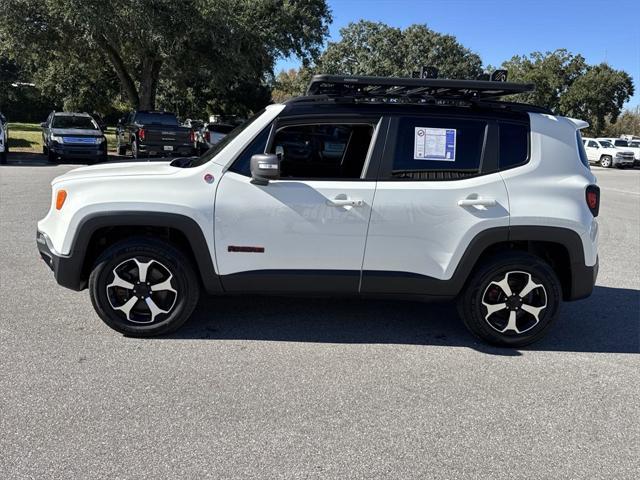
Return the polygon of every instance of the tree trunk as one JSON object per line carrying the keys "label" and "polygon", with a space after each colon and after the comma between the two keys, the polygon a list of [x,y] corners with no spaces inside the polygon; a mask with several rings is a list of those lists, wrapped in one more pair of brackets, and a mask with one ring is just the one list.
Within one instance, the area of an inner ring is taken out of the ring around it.
{"label": "tree trunk", "polygon": [[138,108],[140,101],[134,81],[128,72],[124,63],[118,51],[110,44],[106,38],[103,37],[96,39],[99,46],[107,56],[119,80],[127,95],[129,101],[133,108]]}
{"label": "tree trunk", "polygon": [[160,70],[162,66],[162,60],[155,57],[148,57],[143,60],[142,67],[142,74],[140,79],[139,100],[139,110],[155,110],[155,105],[157,88]]}

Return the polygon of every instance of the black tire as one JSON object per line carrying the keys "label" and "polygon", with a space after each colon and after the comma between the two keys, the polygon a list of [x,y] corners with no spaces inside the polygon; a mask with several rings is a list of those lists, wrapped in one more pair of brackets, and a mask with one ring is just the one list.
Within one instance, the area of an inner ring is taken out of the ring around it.
{"label": "black tire", "polygon": [[47,159],[48,163],[57,163],[57,156],[49,149],[48,148],[47,155]]}
{"label": "black tire", "polygon": [[8,152],[6,150],[0,153],[0,164],[7,164],[7,154]]}
{"label": "black tire", "polygon": [[42,147],[42,152],[45,156],[46,155],[48,154],[48,150],[46,146],[44,144]]}
{"label": "black tire", "polygon": [[601,167],[606,168],[611,168],[613,165],[613,160],[611,156],[607,155],[603,155],[600,159],[599,163]]}
{"label": "black tire", "polygon": [[126,155],[126,146],[122,146],[118,144],[117,149],[117,151],[118,155],[122,156]]}
{"label": "black tire", "polygon": [[137,139],[132,140],[132,155],[134,159],[140,159],[145,158],[145,154],[139,152]]}
{"label": "black tire", "polygon": [[[185,255],[171,245],[158,240],[136,237],[119,242],[108,248],[95,262],[89,278],[89,290],[92,303],[98,315],[111,328],[125,335],[143,338],[169,333],[178,329],[189,319],[199,299],[200,285],[191,262]],[[149,289],[149,283],[136,281],[136,277],[140,272],[136,261],[148,265],[148,275],[155,276],[156,286],[169,279],[170,285],[176,291],[172,294],[168,288],[153,292]],[[134,289],[111,286],[115,279],[115,272],[132,285]],[[147,298],[151,299],[157,307],[167,311],[154,315],[149,307]],[[128,302],[132,302],[128,313],[113,307],[126,307]]]}
{"label": "black tire", "polygon": [[[468,329],[477,337],[493,345],[516,348],[534,343],[543,337],[556,319],[562,296],[560,283],[553,269],[540,258],[526,253],[510,253],[489,259],[477,268],[471,276],[458,299],[458,311]],[[523,291],[529,280],[538,285],[520,300],[517,294]],[[513,295],[510,299],[498,284],[506,278]],[[485,304],[500,306],[504,303],[505,307],[489,314],[489,309]],[[532,306],[541,308],[536,316],[528,311]],[[513,314],[515,329],[510,325]]]}

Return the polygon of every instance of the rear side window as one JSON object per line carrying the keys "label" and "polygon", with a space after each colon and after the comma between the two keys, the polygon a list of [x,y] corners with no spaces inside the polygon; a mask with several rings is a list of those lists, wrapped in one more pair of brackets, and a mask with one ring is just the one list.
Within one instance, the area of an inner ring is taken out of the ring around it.
{"label": "rear side window", "polygon": [[579,155],[582,164],[589,168],[589,163],[587,155],[584,146],[584,141],[583,141],[579,130],[577,130],[576,133],[576,137]]}
{"label": "rear side window", "polygon": [[522,124],[508,123],[500,122],[499,151],[499,165],[501,170],[512,168],[525,164],[528,160],[529,154],[529,130],[527,126]]}
{"label": "rear side window", "polygon": [[[433,180],[458,178],[457,173],[465,176],[478,174],[480,170],[483,147],[487,125],[487,121],[450,118],[428,117],[408,117],[400,119],[391,177],[397,179]],[[440,179],[439,173],[448,174]]]}

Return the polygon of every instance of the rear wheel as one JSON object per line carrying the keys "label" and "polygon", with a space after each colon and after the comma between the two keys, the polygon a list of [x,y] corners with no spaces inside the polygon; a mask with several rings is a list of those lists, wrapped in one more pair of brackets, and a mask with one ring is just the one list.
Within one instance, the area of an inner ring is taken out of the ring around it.
{"label": "rear wheel", "polygon": [[6,150],[2,152],[0,152],[0,164],[6,164],[7,162],[7,152]]}
{"label": "rear wheel", "polygon": [[613,165],[612,158],[612,157],[607,155],[603,155],[600,160],[600,165],[605,168],[609,168]]}
{"label": "rear wheel", "polygon": [[561,287],[555,273],[549,265],[539,258],[525,253],[515,253],[500,257],[496,257],[482,265],[473,275],[458,300],[458,309],[467,328],[475,335],[489,343],[500,346],[519,347],[535,342],[544,336],[556,318],[561,299]]}
{"label": "rear wheel", "polygon": [[57,157],[52,150],[48,149],[47,150],[47,161],[50,163],[56,163],[57,161]]}
{"label": "rear wheel", "polygon": [[134,238],[117,243],[105,251],[96,262],[89,278],[89,287],[92,304],[102,320],[113,329],[126,335],[138,337],[148,337],[168,333],[176,330],[186,322],[196,306],[199,296],[199,283],[192,264],[181,252],[170,245],[163,242],[141,238]]}
{"label": "rear wheel", "polygon": [[117,151],[118,155],[122,156],[126,155],[126,146],[121,145],[119,139],[118,140],[117,147]]}

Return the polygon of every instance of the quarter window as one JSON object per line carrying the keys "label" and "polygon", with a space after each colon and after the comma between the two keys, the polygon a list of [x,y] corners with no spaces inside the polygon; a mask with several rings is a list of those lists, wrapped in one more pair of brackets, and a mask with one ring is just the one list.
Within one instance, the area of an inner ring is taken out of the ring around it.
{"label": "quarter window", "polygon": [[499,154],[500,156],[499,164],[501,170],[512,168],[526,163],[528,159],[529,149],[529,133],[527,125],[506,123],[500,122]]}

